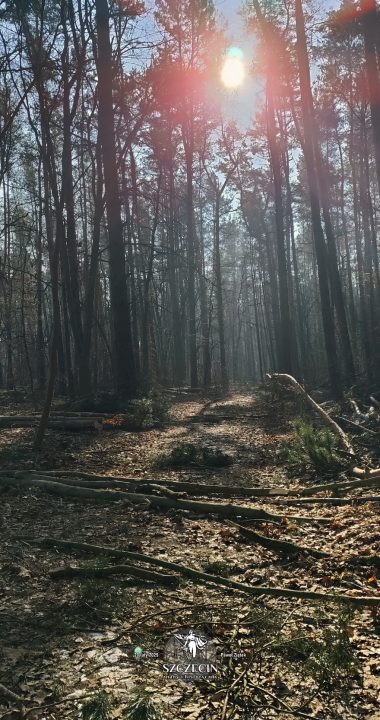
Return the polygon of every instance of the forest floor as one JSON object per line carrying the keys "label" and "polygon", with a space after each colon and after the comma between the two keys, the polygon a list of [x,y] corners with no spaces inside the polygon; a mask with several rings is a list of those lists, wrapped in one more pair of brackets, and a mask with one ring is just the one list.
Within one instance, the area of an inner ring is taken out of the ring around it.
{"label": "forest floor", "polygon": [[[7,488],[0,496],[0,719],[46,720],[137,717],[154,719],[155,715],[123,715],[135,688],[149,691],[163,720],[218,720],[311,717],[325,720],[380,719],[380,624],[376,611],[302,599],[251,597],[228,589],[182,579],[178,589],[139,585],[125,578],[52,580],[49,570],[70,565],[100,567],[109,561],[65,549],[40,548],[19,537],[52,537],[135,551],[228,577],[240,583],[344,594],[376,594],[380,584],[372,567],[347,567],[346,559],[353,553],[375,554],[380,550],[379,503],[335,505],[283,505],[267,498],[233,499],[234,504],[262,508],[282,515],[280,523],[254,522],[249,526],[265,535],[328,552],[331,558],[285,557],[242,539],[237,530],[223,520],[176,509],[165,512],[131,508],[119,502],[100,504],[48,495],[38,488]],[[207,398],[181,399],[171,406],[171,420],[164,428],[135,433],[125,431],[68,433],[49,431],[41,452],[32,451],[32,429],[7,429],[0,432],[0,469],[72,470],[115,476],[229,485],[294,487],[316,484],[316,474],[310,469],[298,475],[289,472],[277,453],[282,442],[293,443],[292,408],[271,403],[258,392],[243,392],[215,402]],[[191,683],[167,678],[163,666],[163,650],[171,635],[191,627],[223,650],[216,679]],[[196,458],[188,467],[169,468],[161,457],[182,442],[221,448],[232,453],[233,463],[227,468],[210,468]],[[93,715],[86,702],[96,693],[100,707],[106,693],[110,704],[108,713]],[[300,514],[311,520],[301,525],[288,518]],[[133,653],[137,645],[145,652],[139,661]],[[217,416],[215,422],[201,421],[204,414]],[[330,518],[328,524],[318,524],[318,517]],[[20,704],[8,691],[24,699]]]}

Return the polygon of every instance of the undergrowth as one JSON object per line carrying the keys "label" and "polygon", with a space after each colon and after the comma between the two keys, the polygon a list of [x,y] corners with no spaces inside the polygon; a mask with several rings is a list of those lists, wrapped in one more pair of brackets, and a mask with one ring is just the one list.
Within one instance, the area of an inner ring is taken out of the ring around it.
{"label": "undergrowth", "polygon": [[162,716],[153,700],[151,694],[143,689],[136,689],[132,694],[123,711],[123,717],[126,720],[162,720]]}
{"label": "undergrowth", "polygon": [[207,561],[203,566],[203,571],[206,573],[213,574],[218,576],[227,577],[231,574],[232,565],[222,560],[220,561]]}
{"label": "undergrowth", "polygon": [[99,692],[84,703],[82,707],[81,714],[82,720],[109,720],[110,704],[108,697],[105,692]]}
{"label": "undergrowth", "polygon": [[278,452],[280,459],[286,462],[289,466],[299,468],[304,468],[311,465],[320,472],[335,471],[342,468],[343,462],[337,451],[338,444],[338,440],[332,432],[326,428],[318,428],[298,418],[292,423],[295,434],[295,438],[290,442],[283,443]]}
{"label": "undergrowth", "polygon": [[124,421],[124,426],[131,430],[139,431],[161,426],[169,421],[169,404],[165,397],[160,393],[156,391],[151,391],[147,397],[138,398],[130,401]]}
{"label": "undergrowth", "polygon": [[[119,617],[131,612],[133,602],[130,593],[122,586],[110,584],[109,580],[104,580],[97,578],[91,579],[83,579],[78,585],[74,600],[71,603],[71,608],[75,613],[86,616],[87,618],[107,623]],[[99,563],[96,567],[102,567]]]}
{"label": "undergrowth", "polygon": [[[288,661],[295,663],[301,663],[303,673],[310,676],[320,688],[330,689],[334,687],[344,688],[349,687],[353,678],[357,675],[359,668],[359,663],[350,639],[353,616],[351,608],[343,607],[337,614],[333,620],[324,619],[318,611],[315,616],[315,628],[312,636],[306,636],[295,631],[286,642],[274,644],[274,650]],[[328,624],[323,627],[323,623]]]}
{"label": "undergrowth", "polygon": [[191,464],[196,460],[197,454],[197,448],[195,444],[191,443],[178,443],[177,445],[173,446],[169,453],[163,453],[156,459],[155,466],[159,468],[187,466]]}
{"label": "undergrowth", "polygon": [[155,466],[159,468],[172,467],[184,467],[189,466],[195,463],[200,466],[205,465],[209,467],[227,467],[234,463],[234,458],[230,453],[211,445],[204,445],[197,447],[194,443],[188,442],[182,442],[173,446],[169,452],[160,454],[155,462]]}

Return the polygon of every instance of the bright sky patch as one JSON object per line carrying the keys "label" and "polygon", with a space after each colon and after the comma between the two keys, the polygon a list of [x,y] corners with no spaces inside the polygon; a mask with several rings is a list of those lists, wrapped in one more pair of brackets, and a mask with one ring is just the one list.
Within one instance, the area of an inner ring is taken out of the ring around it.
{"label": "bright sky patch", "polygon": [[245,70],[243,62],[243,53],[241,49],[236,47],[230,47],[227,52],[221,72],[221,79],[226,88],[231,89],[237,88],[243,83],[245,76]]}

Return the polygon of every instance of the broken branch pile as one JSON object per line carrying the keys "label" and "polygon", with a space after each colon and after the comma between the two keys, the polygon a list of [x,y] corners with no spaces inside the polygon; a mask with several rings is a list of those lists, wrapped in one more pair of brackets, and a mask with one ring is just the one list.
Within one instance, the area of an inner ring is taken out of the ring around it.
{"label": "broken branch pile", "polygon": [[[145,509],[167,510],[173,508],[226,520],[249,542],[254,542],[274,552],[288,557],[300,555],[329,560],[334,558],[328,553],[286,541],[269,538],[231,520],[262,520],[279,523],[284,517],[260,508],[183,499],[182,495],[156,482],[151,482],[93,476],[83,473],[76,477],[74,473],[62,473],[63,477],[55,473],[49,476],[31,472],[15,472],[11,475],[4,473],[0,474],[0,485],[39,487],[43,490],[66,497],[73,497],[95,501],[120,501]],[[359,597],[295,590],[288,588],[257,586],[253,587],[214,575],[138,553],[49,538],[27,540],[27,542],[45,547],[59,547],[74,550],[93,552],[154,565],[173,571],[176,575],[166,576],[161,573],[148,576],[144,569],[130,565],[115,565],[98,568],[77,568],[70,566],[50,571],[50,578],[65,579],[80,577],[105,577],[117,575],[128,575],[166,585],[176,585],[180,576],[207,583],[211,583],[256,596],[261,594],[276,597],[297,597],[309,599],[349,602],[359,605],[380,605],[380,597],[372,596]],[[356,556],[343,559],[347,565],[371,565],[380,568],[380,558],[376,556]],[[287,516],[289,520],[294,519],[299,522],[309,522],[330,523],[330,518]],[[355,487],[360,484],[380,482],[377,478],[364,478],[350,484]],[[296,502],[300,500],[328,502],[329,498],[293,498],[287,502]],[[315,492],[321,489],[336,490],[337,482],[326,486],[315,486]],[[299,488],[298,493],[310,492],[310,488]],[[150,493],[134,492],[137,490],[149,489]],[[265,502],[275,502],[269,494]],[[355,498],[344,498],[346,502],[355,501]],[[347,490],[347,483],[342,482],[343,487]],[[331,498],[335,503],[340,498]],[[373,498],[359,498],[366,501]],[[150,494],[153,490],[159,494]]]}

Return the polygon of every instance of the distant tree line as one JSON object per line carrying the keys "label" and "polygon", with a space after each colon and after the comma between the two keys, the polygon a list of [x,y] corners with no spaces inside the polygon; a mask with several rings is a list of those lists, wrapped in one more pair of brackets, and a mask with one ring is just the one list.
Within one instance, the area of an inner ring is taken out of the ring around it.
{"label": "distant tree line", "polygon": [[228,387],[231,382],[258,382],[268,370],[286,371],[311,385],[327,383],[336,398],[356,382],[380,382],[380,280],[378,235],[380,224],[380,16],[375,0],[346,1],[327,17],[316,20],[311,7],[301,0],[272,3],[254,0],[244,9],[256,56],[252,71],[261,90],[261,103],[252,102],[252,124],[246,132],[223,116],[219,75],[227,40],[218,24],[212,0],[155,0],[153,39],[149,34],[153,19],[138,0],[2,0],[0,6],[0,388],[28,387],[36,400],[55,391],[72,397],[114,387],[126,399],[159,386]]}

